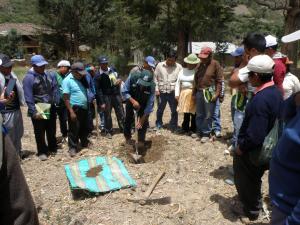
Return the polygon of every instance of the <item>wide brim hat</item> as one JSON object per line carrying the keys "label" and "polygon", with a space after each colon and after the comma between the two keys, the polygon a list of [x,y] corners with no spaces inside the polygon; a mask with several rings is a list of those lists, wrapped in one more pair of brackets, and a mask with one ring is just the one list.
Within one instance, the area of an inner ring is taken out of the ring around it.
{"label": "wide brim hat", "polygon": [[184,58],[184,62],[188,64],[197,64],[201,61],[200,60],[196,55],[197,54],[193,54],[193,53]]}

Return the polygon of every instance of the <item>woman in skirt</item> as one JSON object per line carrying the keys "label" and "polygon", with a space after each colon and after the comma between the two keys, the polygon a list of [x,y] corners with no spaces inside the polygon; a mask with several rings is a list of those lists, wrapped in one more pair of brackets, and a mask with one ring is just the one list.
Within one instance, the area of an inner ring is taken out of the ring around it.
{"label": "woman in skirt", "polygon": [[191,54],[184,59],[186,66],[183,70],[179,73],[175,88],[175,97],[178,102],[178,106],[177,111],[184,114],[184,119],[182,125],[182,132],[189,134],[196,132],[196,125],[195,118],[196,106],[195,101],[192,97],[192,91],[195,73],[195,69],[200,60],[195,54]]}

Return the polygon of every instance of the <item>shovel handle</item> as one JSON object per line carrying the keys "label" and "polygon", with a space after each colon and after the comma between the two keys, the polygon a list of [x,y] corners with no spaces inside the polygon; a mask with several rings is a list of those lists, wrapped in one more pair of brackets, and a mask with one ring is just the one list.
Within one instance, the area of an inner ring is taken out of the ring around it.
{"label": "shovel handle", "polygon": [[152,183],[148,189],[145,193],[145,199],[148,199],[153,191],[157,185],[158,183],[165,174],[165,170],[162,171],[162,172],[157,175]]}

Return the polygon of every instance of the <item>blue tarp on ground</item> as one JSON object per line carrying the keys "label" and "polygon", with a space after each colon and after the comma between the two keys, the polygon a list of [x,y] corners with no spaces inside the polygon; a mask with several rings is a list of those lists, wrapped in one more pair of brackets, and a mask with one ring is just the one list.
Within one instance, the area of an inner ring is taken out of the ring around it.
{"label": "blue tarp on ground", "polygon": [[[79,189],[88,191],[94,193],[103,193],[118,190],[123,188],[136,187],[136,180],[132,179],[127,170],[125,166],[121,160],[115,157],[105,157],[97,156],[80,160],[76,162],[65,165],[65,171],[72,190]],[[91,168],[100,168],[101,170],[91,177],[87,175]]]}

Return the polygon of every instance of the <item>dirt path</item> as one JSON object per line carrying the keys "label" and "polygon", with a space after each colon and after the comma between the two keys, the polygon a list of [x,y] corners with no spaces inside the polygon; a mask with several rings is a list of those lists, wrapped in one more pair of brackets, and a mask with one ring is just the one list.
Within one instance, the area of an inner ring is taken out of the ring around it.
{"label": "dirt path", "polygon": [[[98,140],[92,139],[93,145],[90,149],[86,149],[73,159],[68,156],[66,145],[63,151],[44,162],[40,162],[34,154],[36,150],[31,122],[27,117],[24,109],[25,131],[23,142],[23,149],[28,150],[31,154],[22,164],[26,178],[39,210],[39,216],[41,224],[48,225],[79,225],[83,224],[100,225],[149,225],[210,224],[217,225],[242,224],[240,220],[231,212],[229,207],[236,194],[235,188],[224,183],[224,179],[229,178],[228,167],[233,163],[230,156],[225,157],[222,152],[227,148],[226,139],[220,139],[214,142],[203,144],[187,136],[175,135],[164,129],[158,134],[154,132],[148,133],[148,140],[152,140],[152,146],[147,156],[145,164],[136,165],[129,162],[123,143],[123,137],[120,133],[115,135],[111,141],[102,137]],[[91,155],[103,155],[116,156],[122,159],[132,177],[137,181],[138,185],[135,190],[131,189],[123,190],[96,197],[86,198],[79,200],[73,200],[64,171],[63,165]],[[152,204],[142,206],[137,203],[130,202],[126,199],[142,196],[154,177],[164,168],[167,173],[156,188],[151,196]],[[223,135],[232,131],[230,115],[230,100],[229,95],[222,105],[222,113]],[[155,120],[154,113],[151,117],[151,126]],[[267,193],[266,183],[264,180],[264,192]],[[165,112],[165,117],[169,119],[169,113]],[[268,223],[255,222],[256,225]]]}

